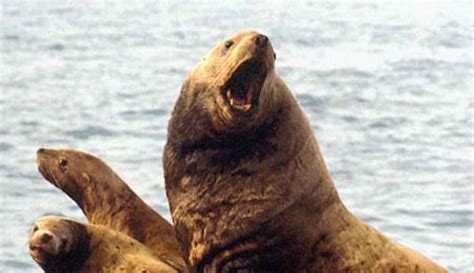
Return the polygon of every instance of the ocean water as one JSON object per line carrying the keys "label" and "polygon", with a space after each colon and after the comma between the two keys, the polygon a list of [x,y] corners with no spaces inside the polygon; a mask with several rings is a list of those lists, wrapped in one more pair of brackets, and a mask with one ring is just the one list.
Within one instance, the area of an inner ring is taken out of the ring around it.
{"label": "ocean water", "polygon": [[391,237],[419,251],[456,272],[474,271],[473,70],[472,63],[473,3],[468,1],[407,2],[319,2],[303,1],[291,3],[228,1],[190,4],[184,1],[108,1],[44,1],[2,0],[1,37],[2,53],[0,152],[0,272],[42,272],[28,255],[27,231],[34,220],[45,214],[61,214],[80,219],[85,219],[72,201],[42,178],[36,168],[35,151],[42,146],[64,146],[82,149],[94,153],[108,162],[141,197],[169,219],[161,162],[168,118],[186,74],[216,42],[237,31],[248,28],[256,28],[268,34],[277,53],[276,69],[293,91],[310,120],[341,197],[350,210]]}

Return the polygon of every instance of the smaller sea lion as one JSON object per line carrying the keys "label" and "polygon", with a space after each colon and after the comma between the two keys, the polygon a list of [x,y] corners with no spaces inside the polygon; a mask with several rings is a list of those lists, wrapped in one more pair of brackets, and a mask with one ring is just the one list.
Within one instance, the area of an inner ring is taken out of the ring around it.
{"label": "smaller sea lion", "polygon": [[132,238],[114,230],[98,225],[90,225],[64,217],[52,216],[47,216],[39,219],[35,222],[29,233],[29,247],[32,258],[48,273],[64,272],[77,273],[94,273],[135,272],[164,273],[179,272],[155,256],[148,248]]}
{"label": "smaller sea lion", "polygon": [[38,169],[44,178],[63,191],[78,204],[90,223],[102,225],[124,233],[134,238],[150,248],[156,255],[183,273],[187,271],[186,265],[180,254],[179,247],[173,226],[143,201],[105,162],[93,155],[73,149],[62,149],[40,148],[37,152]]}

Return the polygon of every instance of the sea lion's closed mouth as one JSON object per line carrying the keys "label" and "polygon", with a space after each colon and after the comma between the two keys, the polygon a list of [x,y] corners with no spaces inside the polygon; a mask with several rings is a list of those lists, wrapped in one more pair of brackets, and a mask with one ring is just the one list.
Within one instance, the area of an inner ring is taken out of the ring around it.
{"label": "sea lion's closed mouth", "polygon": [[56,180],[54,176],[51,172],[46,169],[45,169],[40,166],[42,165],[38,166],[38,170],[45,179],[50,182],[55,186],[58,187],[58,185]]}
{"label": "sea lion's closed mouth", "polygon": [[30,254],[34,261],[41,265],[46,265],[54,262],[55,261],[54,256],[47,252],[41,247],[37,246],[30,246]]}
{"label": "sea lion's closed mouth", "polygon": [[253,103],[258,92],[260,91],[263,80],[262,79],[262,64],[259,60],[251,59],[241,63],[223,87],[224,96],[231,107],[246,112],[252,109]]}
{"label": "sea lion's closed mouth", "polygon": [[43,177],[47,180],[51,182],[52,182],[51,179],[52,181],[52,176],[45,170],[40,166],[38,166],[38,170]]}

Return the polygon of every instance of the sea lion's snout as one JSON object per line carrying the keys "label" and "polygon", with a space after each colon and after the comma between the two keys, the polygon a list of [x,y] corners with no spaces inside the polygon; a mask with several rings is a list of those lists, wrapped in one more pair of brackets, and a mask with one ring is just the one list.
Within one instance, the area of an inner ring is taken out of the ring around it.
{"label": "sea lion's snout", "polygon": [[69,167],[68,166],[68,157],[62,149],[48,148],[39,148],[36,153],[36,159],[39,171],[44,178],[56,186],[61,186],[57,183],[65,182],[64,176]]}
{"label": "sea lion's snout", "polygon": [[31,257],[37,262],[41,264],[47,263],[50,258],[58,255],[60,251],[61,241],[55,234],[48,230],[39,228],[36,223],[32,228],[30,232],[29,239],[29,249]]}
{"label": "sea lion's snout", "polygon": [[56,148],[51,148],[41,147],[36,151],[36,155],[38,158],[41,157],[54,156],[59,154],[60,152],[61,154],[62,149]]}
{"label": "sea lion's snout", "polygon": [[38,165],[41,165],[44,161],[48,160],[46,159],[52,155],[53,155],[52,150],[47,148],[41,147],[36,152],[36,160]]}
{"label": "sea lion's snout", "polygon": [[255,39],[256,43],[256,44],[259,48],[263,48],[267,45],[268,41],[269,40],[267,36],[264,35],[259,33],[260,34],[257,34]]}
{"label": "sea lion's snout", "polygon": [[40,165],[46,153],[47,149],[43,148],[39,148],[36,152],[36,160],[38,165]]}
{"label": "sea lion's snout", "polygon": [[48,171],[51,159],[50,150],[46,148],[39,148],[36,153],[36,163],[37,161],[38,170],[45,179],[56,185],[56,183],[54,177],[50,171]]}

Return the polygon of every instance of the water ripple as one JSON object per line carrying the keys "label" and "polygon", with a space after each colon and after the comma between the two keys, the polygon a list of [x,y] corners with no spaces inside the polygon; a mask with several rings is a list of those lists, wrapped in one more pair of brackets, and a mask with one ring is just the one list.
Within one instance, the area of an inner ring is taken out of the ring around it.
{"label": "water ripple", "polygon": [[77,139],[82,139],[82,140],[91,138],[92,137],[102,136],[103,137],[111,137],[117,134],[113,131],[100,126],[87,126],[85,127],[76,129],[66,130],[64,132],[66,136],[70,136]]}

